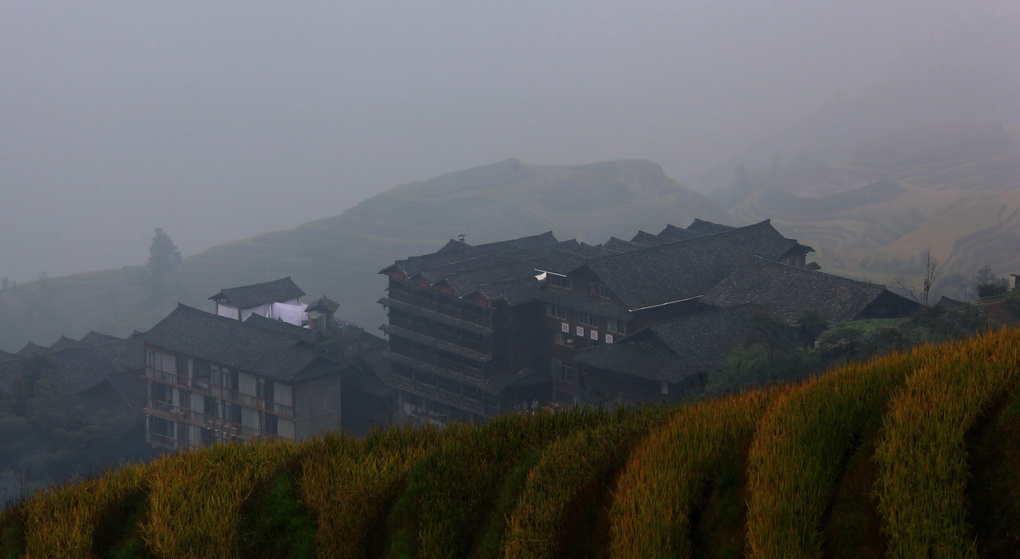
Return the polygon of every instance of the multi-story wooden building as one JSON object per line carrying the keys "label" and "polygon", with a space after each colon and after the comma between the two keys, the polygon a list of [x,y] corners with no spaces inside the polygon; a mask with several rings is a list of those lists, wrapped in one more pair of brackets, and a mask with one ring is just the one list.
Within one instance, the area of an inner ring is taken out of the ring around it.
{"label": "multi-story wooden building", "polygon": [[699,298],[748,258],[757,256],[802,265],[811,248],[781,236],[768,221],[738,229],[697,220],[688,230],[670,226],[657,235],[640,232],[630,242],[614,238],[600,247],[556,239],[551,233],[475,246],[452,240],[436,253],[401,260],[379,272],[389,276],[388,297],[379,300],[389,311],[389,322],[381,328],[389,335],[390,385],[398,390],[399,410],[439,423],[486,418],[505,411],[556,401],[567,403],[579,401],[580,382],[573,363],[579,349],[615,341],[656,321],[696,312]]}
{"label": "multi-story wooden building", "polygon": [[389,322],[381,328],[389,336],[390,385],[397,390],[398,408],[408,417],[439,424],[488,418],[539,399],[546,401],[550,382],[545,363],[546,357],[541,334],[535,327],[543,309],[530,295],[539,284],[534,266],[515,257],[523,253],[545,253],[560,244],[550,233],[475,247],[453,240],[434,254],[401,260],[379,272],[389,276],[388,296],[378,301],[388,308]]}
{"label": "multi-story wooden building", "polygon": [[[148,392],[145,411],[147,441],[155,446],[170,449],[185,449],[233,440],[276,439],[300,440],[326,432],[344,429],[364,433],[370,424],[387,422],[391,397],[374,372],[342,359],[327,357],[321,347],[322,332],[252,313],[244,322],[181,305],[142,336]],[[312,304],[322,323],[332,322],[333,303],[326,298]],[[352,343],[372,345],[359,339]]]}
{"label": "multi-story wooden building", "polygon": [[688,230],[670,225],[658,235],[640,232],[630,241],[611,240],[602,247],[617,251],[613,254],[586,259],[567,268],[549,272],[547,279],[535,292],[534,297],[545,304],[546,312],[541,328],[550,334],[550,366],[554,382],[553,398],[560,403],[574,403],[583,400],[583,387],[575,363],[578,350],[615,342],[656,322],[699,312],[702,296],[750,259],[762,258],[805,266],[805,254],[813,249],[780,235],[767,220],[747,227],[734,228],[697,220]]}

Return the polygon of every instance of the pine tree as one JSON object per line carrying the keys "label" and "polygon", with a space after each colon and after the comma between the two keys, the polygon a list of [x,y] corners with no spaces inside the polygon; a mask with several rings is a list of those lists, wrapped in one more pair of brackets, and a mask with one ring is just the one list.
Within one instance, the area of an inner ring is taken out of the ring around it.
{"label": "pine tree", "polygon": [[149,250],[150,255],[145,268],[144,278],[147,292],[150,298],[154,300],[160,300],[169,294],[168,279],[170,275],[183,260],[180,252],[166,232],[161,228],[156,228]]}

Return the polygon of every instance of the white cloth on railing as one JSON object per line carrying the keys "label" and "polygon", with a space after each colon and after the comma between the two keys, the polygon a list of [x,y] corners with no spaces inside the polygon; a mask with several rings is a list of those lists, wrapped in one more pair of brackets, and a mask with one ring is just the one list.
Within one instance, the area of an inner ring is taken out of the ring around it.
{"label": "white cloth on railing", "polygon": [[299,304],[294,305],[285,303],[274,302],[272,305],[269,318],[283,321],[292,324],[300,326],[307,320],[307,313],[304,313],[305,305]]}

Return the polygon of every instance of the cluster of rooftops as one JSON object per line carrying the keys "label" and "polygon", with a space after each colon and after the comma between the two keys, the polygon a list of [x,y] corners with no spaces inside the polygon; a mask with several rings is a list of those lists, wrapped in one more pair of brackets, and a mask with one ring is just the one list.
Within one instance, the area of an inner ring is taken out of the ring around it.
{"label": "cluster of rooftops", "polygon": [[[903,316],[918,305],[877,285],[822,273],[805,258],[814,249],[780,234],[768,220],[740,228],[695,220],[687,229],[669,225],[656,235],[641,231],[628,241],[614,237],[599,245],[557,240],[552,232],[478,245],[452,239],[434,253],[398,260],[381,271],[395,281],[446,296],[464,306],[497,312],[501,307],[557,306],[630,325],[618,328],[615,342],[577,349],[567,359],[573,364],[660,382],[677,383],[692,374],[712,369],[745,327],[748,308],[762,309],[782,321],[792,325],[808,310],[832,324],[869,316]],[[289,278],[224,290],[211,297],[217,311],[211,313],[181,305],[147,332],[124,340],[91,333],[80,341],[62,339],[50,349],[30,344],[16,354],[0,354],[0,369],[14,371],[14,362],[39,353],[84,347],[105,349],[104,358],[124,360],[117,371],[137,370],[141,343],[286,383],[300,383],[351,368],[321,352],[319,327],[330,325],[339,305],[325,297],[306,305],[298,302],[304,292]],[[394,299],[392,294],[379,302],[430,319],[411,330],[401,326],[382,327],[387,333],[446,352],[459,342],[433,333],[433,328],[457,327],[471,336],[502,336],[496,325],[462,320]],[[553,381],[546,364],[500,371],[492,378],[460,380],[468,387],[478,384],[496,396],[526,377],[532,386],[537,375]],[[372,348],[370,374],[376,380],[361,381],[367,391],[381,395],[386,385],[394,389],[384,356],[392,363],[408,363],[408,356],[382,351],[383,340],[365,340]],[[80,390],[101,380],[99,375],[70,366],[62,367]],[[478,362],[498,362],[482,348],[455,347],[459,355],[476,355]],[[542,312],[535,329],[560,328],[555,319]],[[543,355],[557,357],[559,349],[548,345]],[[426,365],[423,371],[440,370]]]}
{"label": "cluster of rooftops", "polygon": [[[740,341],[748,326],[748,313],[761,312],[792,326],[809,311],[831,324],[859,318],[905,316],[919,305],[878,285],[823,273],[806,256],[815,249],[780,234],[768,220],[743,227],[732,227],[696,219],[687,229],[668,224],[658,235],[640,231],[628,241],[614,237],[599,245],[557,240],[552,232],[478,245],[452,239],[434,253],[399,260],[379,272],[390,277],[390,295],[378,301],[394,310],[446,322],[447,317],[414,308],[416,297],[400,299],[393,294],[401,284],[444,294],[463,304],[495,309],[540,304],[549,309],[533,326],[548,331],[541,339],[553,367],[588,368],[666,383],[675,383],[716,370],[732,346]],[[416,330],[392,326],[383,331],[408,341],[428,345],[429,323],[410,322]],[[457,378],[426,363],[417,369]],[[575,376],[573,402],[583,400],[576,392],[585,388]],[[440,351],[451,342],[438,340],[431,346]],[[565,344],[555,345],[559,331],[567,334]],[[396,355],[393,362],[408,363],[406,355]],[[518,370],[503,370],[505,375],[518,375]],[[421,305],[430,306],[429,297],[423,297]]]}
{"label": "cluster of rooftops", "polygon": [[472,246],[454,239],[434,253],[397,261],[379,273],[417,281],[455,296],[491,303],[499,301],[512,305],[538,300],[556,304],[563,300],[558,291],[543,288],[557,277],[567,278],[585,269],[597,277],[604,289],[609,289],[622,306],[593,300],[593,312],[616,314],[621,319],[636,311],[697,299],[718,308],[750,303],[765,305],[786,319],[794,320],[805,310],[814,310],[833,323],[852,320],[865,305],[887,292],[884,286],[821,273],[815,263],[806,263],[806,255],[815,249],[783,236],[767,220],[744,227],[731,227],[696,219],[687,229],[669,225],[657,235],[641,231],[628,241],[614,237],[600,245],[590,245],[573,240],[558,241],[551,232],[510,240]]}

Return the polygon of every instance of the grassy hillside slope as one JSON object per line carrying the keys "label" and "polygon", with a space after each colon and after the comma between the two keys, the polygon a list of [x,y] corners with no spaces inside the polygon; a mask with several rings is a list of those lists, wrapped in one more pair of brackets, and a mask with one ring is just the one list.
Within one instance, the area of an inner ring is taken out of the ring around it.
{"label": "grassy hillside slope", "polygon": [[1020,554],[1015,522],[1020,516],[1020,330],[1003,330],[953,344],[924,347],[864,364],[848,365],[807,381],[679,407],[576,411],[500,418],[483,426],[455,425],[443,431],[382,431],[360,441],[333,435],[301,444],[221,446],[173,456],[38,494],[0,514],[0,556],[164,557],[623,557],[1011,557]]}
{"label": "grassy hillside slope", "polygon": [[972,281],[976,271],[987,265],[1001,275],[1020,271],[1020,254],[1014,248],[1020,235],[1020,140],[1001,128],[972,126],[941,126],[912,129],[873,140],[861,146],[846,164],[823,168],[802,168],[768,179],[770,184],[727,193],[728,199],[740,198],[726,209],[739,221],[753,221],[770,217],[779,230],[817,248],[819,261],[827,272],[891,283],[898,278],[919,280],[924,269],[920,256],[929,247],[942,263],[940,271],[948,295],[960,298],[957,287]]}
{"label": "grassy hillside slope", "polygon": [[307,302],[324,294],[340,303],[339,317],[359,323],[370,331],[383,322],[383,311],[376,301],[384,295],[385,282],[376,272],[400,258],[435,251],[448,240],[464,233],[468,242],[475,244],[552,231],[562,240],[573,238],[599,244],[613,235],[630,236],[642,228],[657,232],[669,223],[685,226],[695,218],[729,221],[718,206],[667,177],[658,165],[643,160],[618,161],[576,166],[533,166],[510,160],[404,185],[369,199],[335,217],[310,222],[292,230],[269,233],[217,247],[184,259],[175,279],[177,296],[158,305],[144,304],[138,267],[55,278],[20,286],[18,292],[0,297],[0,350],[15,351],[29,341],[47,345],[62,335],[78,338],[92,329],[123,336],[135,329],[145,330],[168,313],[178,301],[201,308],[212,308],[207,298],[222,289],[290,276],[308,293]]}

